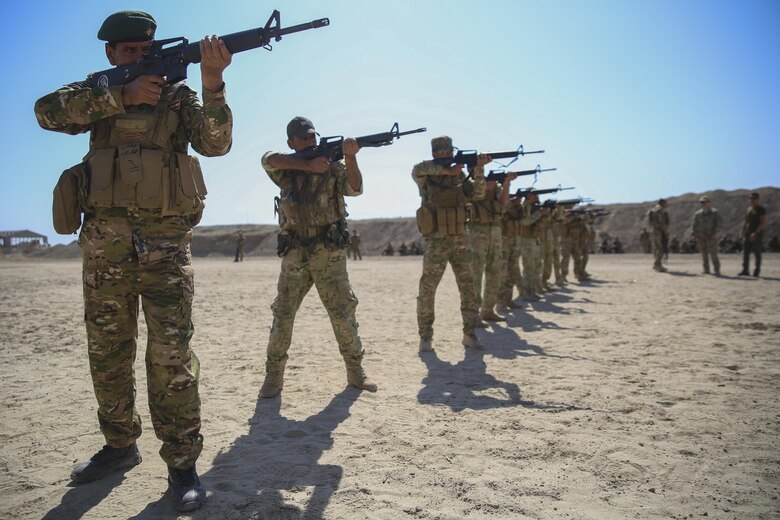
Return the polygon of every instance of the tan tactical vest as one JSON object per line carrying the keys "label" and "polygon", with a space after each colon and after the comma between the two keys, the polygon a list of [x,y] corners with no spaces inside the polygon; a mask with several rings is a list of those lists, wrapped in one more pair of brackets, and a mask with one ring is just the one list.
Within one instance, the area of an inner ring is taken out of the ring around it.
{"label": "tan tactical vest", "polygon": [[473,212],[471,221],[483,224],[491,224],[501,222],[504,210],[499,200],[495,198],[500,196],[500,191],[496,189],[489,193],[493,196],[490,200],[484,200],[472,202]]}
{"label": "tan tactical vest", "polygon": [[501,221],[502,231],[502,236],[509,238],[512,238],[518,236],[519,230],[521,225],[520,220],[522,213],[521,208],[510,204],[510,207],[504,214]]}
{"label": "tan tactical vest", "polygon": [[423,204],[417,212],[417,220],[418,228],[422,235],[427,236],[435,234],[442,237],[464,234],[467,221],[467,208],[467,202],[461,183],[451,187],[438,184],[428,178],[425,184],[427,197],[423,200]]}
{"label": "tan tactical vest", "polygon": [[310,173],[293,170],[282,170],[279,181],[280,193],[275,210],[279,213],[279,224],[281,229],[294,231],[302,238],[310,238],[321,231],[323,227],[345,219],[348,215],[343,195],[338,192],[337,185],[339,178],[332,172],[325,175],[314,175]]}
{"label": "tan tactical vest", "polygon": [[[174,97],[179,86],[173,86],[165,94],[159,103],[152,109],[146,110],[130,107],[131,112],[96,121],[93,129],[90,149],[85,159],[87,166],[89,185],[86,203],[87,209],[99,207],[123,207],[134,206],[146,209],[161,209],[163,215],[185,215],[198,213],[203,209],[205,197],[207,193],[201,169],[197,158],[189,155],[186,149],[175,149],[175,133],[184,131],[179,125],[179,114],[169,107],[169,101]],[[177,140],[186,143],[186,139]]]}

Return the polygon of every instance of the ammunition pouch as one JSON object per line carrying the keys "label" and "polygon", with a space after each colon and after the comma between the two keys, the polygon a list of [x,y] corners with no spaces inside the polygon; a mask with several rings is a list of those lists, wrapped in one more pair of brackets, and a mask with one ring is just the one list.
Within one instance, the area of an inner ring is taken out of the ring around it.
{"label": "ammunition pouch", "polygon": [[421,206],[416,213],[416,221],[419,232],[424,236],[432,234],[436,229],[436,225],[433,213],[431,211],[427,206]]}
{"label": "ammunition pouch", "polygon": [[448,236],[465,234],[467,219],[467,214],[465,205],[460,207],[446,208],[436,208],[436,225],[438,234],[443,237]]}
{"label": "ammunition pouch", "polygon": [[302,248],[309,254],[313,253],[319,243],[327,247],[337,249],[344,249],[351,244],[350,234],[345,220],[340,220],[334,223],[323,226],[315,227],[306,227],[299,230],[284,230],[280,232],[277,238],[277,252],[278,256],[283,257],[292,249]]}
{"label": "ammunition pouch", "polygon": [[69,235],[75,233],[80,228],[82,221],[82,216],[85,206],[87,175],[85,163],[81,163],[63,171],[53,191],[53,203],[52,207],[53,227],[58,234]]}

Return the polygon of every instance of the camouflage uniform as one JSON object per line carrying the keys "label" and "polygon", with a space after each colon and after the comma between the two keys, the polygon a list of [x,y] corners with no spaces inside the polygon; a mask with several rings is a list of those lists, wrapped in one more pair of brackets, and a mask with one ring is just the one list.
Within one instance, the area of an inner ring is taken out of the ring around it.
{"label": "camouflage uniform", "polygon": [[717,236],[721,227],[721,217],[719,212],[713,208],[701,208],[694,214],[693,227],[693,234],[696,238],[698,246],[701,252],[704,272],[710,273],[709,262],[711,258],[715,274],[720,275],[720,262],[718,256],[718,240]]}
{"label": "camouflage uniform", "polygon": [[665,251],[665,243],[668,239],[669,216],[664,206],[659,203],[648,213],[648,222],[653,231],[653,241],[654,263],[653,268],[656,270],[663,270],[662,262]]}
{"label": "camouflage uniform", "polygon": [[536,293],[540,282],[541,255],[539,237],[540,235],[538,221],[542,214],[538,207],[524,202],[522,206],[523,215],[520,221],[520,226],[518,230],[518,235],[523,267],[523,298],[528,299],[537,299]]}
{"label": "camouflage uniform", "polygon": [[352,255],[353,261],[358,259],[362,260],[362,254],[360,249],[361,239],[360,235],[354,232],[351,236],[351,241],[350,248]]}
{"label": "camouflage uniform", "polygon": [[565,213],[563,207],[557,206],[551,217],[552,223],[552,262],[556,285],[563,286],[563,279],[561,267],[562,239],[563,230],[564,226],[563,222]]}
{"label": "camouflage uniform", "polygon": [[457,177],[442,175],[444,168],[431,161],[425,161],[414,166],[412,176],[418,186],[423,205],[418,212],[418,225],[424,237],[424,249],[423,270],[420,282],[417,303],[417,313],[419,334],[422,340],[432,340],[433,334],[435,292],[449,262],[452,268],[460,294],[464,334],[471,334],[479,321],[478,306],[474,278],[472,249],[465,223],[466,200],[481,200],[485,194],[484,168],[477,166],[472,180],[463,175]]}
{"label": "camouflage uniform", "polygon": [[520,256],[520,245],[518,235],[519,222],[522,215],[521,199],[517,198],[511,201],[502,219],[502,281],[498,297],[499,303],[507,305],[513,300],[513,289],[517,286],[518,290],[522,295],[523,277],[519,266]]}
{"label": "camouflage uniform", "polygon": [[552,274],[553,268],[553,262],[554,242],[552,212],[541,218],[539,222],[541,271],[539,289],[546,291],[551,291],[548,281]]}
{"label": "camouflage uniform", "polygon": [[158,106],[123,106],[120,87],[91,87],[85,82],[70,84],[40,99],[34,108],[39,123],[45,129],[71,134],[90,132],[90,150],[82,166],[87,173],[85,216],[79,239],[83,252],[83,284],[90,370],[98,403],[98,419],[107,444],[118,449],[133,444],[141,433],[141,422],[135,408],[135,382],[133,366],[136,350],[137,321],[140,297],[148,329],[146,360],[150,412],[156,435],[164,443],[159,453],[168,465],[179,470],[192,467],[202,448],[198,386],[199,361],[189,347],[193,331],[191,314],[194,285],[190,248],[192,229],[200,217],[206,192],[198,161],[187,154],[188,142],[201,155],[216,156],[227,154],[232,144],[232,114],[225,101],[225,92],[204,91],[202,106],[195,92],[182,84],[165,87]]}
{"label": "camouflage uniform", "polygon": [[347,180],[344,160],[331,163],[329,173],[321,175],[303,171],[276,169],[267,162],[268,157],[279,152],[267,152],[262,159],[262,166],[272,180],[282,191],[276,200],[279,214],[279,255],[283,258],[278,283],[278,293],[272,305],[273,322],[267,347],[266,371],[268,375],[283,372],[288,356],[295,316],[303,299],[312,286],[316,287],[321,300],[327,311],[343,358],[348,370],[359,369],[364,354],[355,313],[358,302],[348,278],[345,247],[350,243],[346,222],[347,213],[344,197],[362,195],[362,186],[356,191]]}
{"label": "camouflage uniform", "polygon": [[[504,210],[500,200],[502,188],[501,184],[497,184],[493,190],[486,191],[484,199],[472,201],[472,217],[468,227],[472,249],[474,254],[472,264],[477,301],[481,314],[487,314],[494,313],[494,308],[498,298],[498,293],[501,280],[502,254],[502,237],[501,220]],[[483,294],[483,272],[485,276],[484,290]]]}
{"label": "camouflage uniform", "polygon": [[590,233],[584,215],[579,214],[575,214],[570,218],[572,219],[567,225],[567,237],[569,245],[569,251],[573,260],[573,271],[576,278],[581,281],[587,278],[585,271],[585,256],[587,253],[587,245],[589,241]]}

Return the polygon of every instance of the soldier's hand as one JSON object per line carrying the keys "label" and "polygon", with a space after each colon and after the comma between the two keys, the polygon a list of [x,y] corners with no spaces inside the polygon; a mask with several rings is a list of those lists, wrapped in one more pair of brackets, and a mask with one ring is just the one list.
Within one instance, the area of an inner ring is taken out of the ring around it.
{"label": "soldier's hand", "polygon": [[516,179],[517,177],[517,175],[513,172],[511,172],[507,174],[507,182],[510,182]]}
{"label": "soldier's hand", "polygon": [[154,75],[142,75],[122,87],[122,103],[126,106],[130,106],[144,104],[155,105],[159,102],[162,91],[161,85],[165,85],[165,80],[162,76]]}
{"label": "soldier's hand", "polygon": [[487,154],[478,154],[477,159],[476,166],[479,167],[483,166],[491,162],[492,160],[491,156]]}
{"label": "soldier's hand", "polygon": [[345,156],[355,156],[358,152],[360,148],[357,142],[354,138],[346,138],[342,144],[342,150]]}
{"label": "soldier's hand", "polygon": [[326,157],[322,156],[318,156],[308,161],[309,171],[316,173],[323,174],[327,172],[329,168],[330,164],[330,160]]}
{"label": "soldier's hand", "polygon": [[203,87],[213,92],[221,91],[223,85],[222,72],[229,66],[232,61],[232,55],[226,46],[224,42],[215,35],[207,36],[199,42],[201,58],[201,74]]}

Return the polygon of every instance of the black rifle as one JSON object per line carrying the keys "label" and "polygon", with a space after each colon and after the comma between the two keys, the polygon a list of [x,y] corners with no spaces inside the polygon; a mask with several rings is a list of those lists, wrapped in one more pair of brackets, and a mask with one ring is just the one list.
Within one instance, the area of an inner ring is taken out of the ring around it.
{"label": "black rifle", "polygon": [[597,218],[605,216],[610,215],[610,212],[603,208],[574,208],[570,209],[566,209],[566,213],[574,216],[579,215],[581,216],[586,214]]}
{"label": "black rifle", "polygon": [[[187,78],[187,65],[201,62],[199,42],[191,43],[183,37],[153,41],[150,48],[139,62],[109,69],[91,74],[87,81],[92,88],[100,86],[107,87],[127,84],[142,75],[155,75],[164,76],[170,85]],[[321,18],[314,21],[285,28],[280,27],[280,13],[275,9],[264,27],[257,28],[218,37],[225,43],[228,50],[233,54],[261,47],[269,51],[272,51],[271,40],[280,41],[284,35],[327,26],[329,26],[329,18]]]}
{"label": "black rifle", "polygon": [[[318,145],[299,152],[288,154],[292,157],[302,159],[310,159],[321,156],[327,157],[332,161],[337,161],[344,157],[342,146],[344,141],[344,136],[332,136],[328,137],[322,137]],[[420,128],[413,130],[400,133],[397,121],[392,127],[390,131],[381,133],[358,137],[354,138],[360,147],[377,147],[391,145],[394,139],[410,134],[426,132],[427,128]]]}
{"label": "black rifle", "polygon": [[579,204],[585,203],[589,203],[593,202],[593,199],[589,199],[578,197],[579,198],[559,200],[550,199],[546,200],[544,204],[548,206],[554,207],[558,207],[571,208]]}
{"label": "black rifle", "polygon": [[526,198],[532,194],[539,195],[545,194],[554,193],[561,191],[574,189],[574,187],[570,187],[564,188],[559,186],[558,188],[542,189],[522,188],[518,189],[515,193],[510,195],[510,198]]}
{"label": "black rifle", "polygon": [[[433,162],[442,166],[449,167],[457,165],[464,165],[470,168],[476,166],[479,153],[475,150],[459,150],[453,157],[443,158],[434,158]],[[497,159],[512,158],[516,159],[518,156],[522,156],[530,154],[544,153],[544,150],[540,150],[525,152],[522,145],[515,151],[485,153],[485,155],[489,155],[494,162]]]}
{"label": "black rifle", "polygon": [[502,170],[491,170],[485,179],[488,181],[495,181],[501,183],[505,182],[507,175],[511,174],[515,174],[516,177],[531,175],[535,176],[541,172],[556,171],[558,168],[541,169],[538,164],[535,169],[509,172]]}

